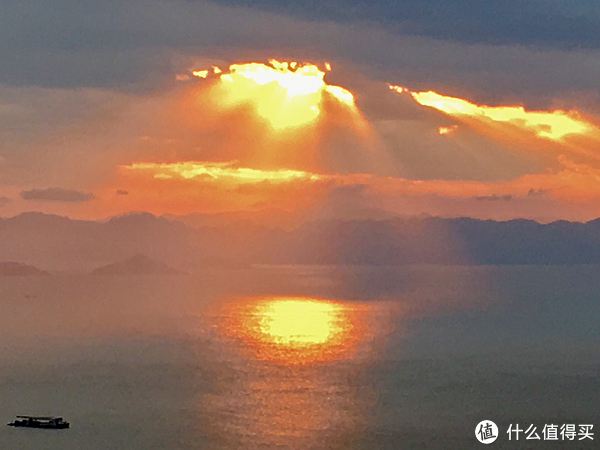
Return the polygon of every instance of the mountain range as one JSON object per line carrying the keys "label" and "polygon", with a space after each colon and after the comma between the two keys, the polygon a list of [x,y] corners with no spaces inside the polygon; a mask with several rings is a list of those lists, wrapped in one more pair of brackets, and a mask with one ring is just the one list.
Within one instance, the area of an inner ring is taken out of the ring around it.
{"label": "mountain range", "polygon": [[277,228],[246,221],[212,224],[210,220],[200,221],[196,216],[197,227],[191,225],[189,218],[176,216],[157,216],[147,213],[132,213],[99,221],[72,220],[66,217],[29,212],[14,217],[0,219],[0,261],[18,261],[48,271],[88,271],[142,254],[155,261],[179,270],[210,266],[238,268],[254,264],[327,264],[350,265],[457,264],[600,264],[600,219],[585,223],[561,221],[544,224],[520,219],[503,222],[465,218],[418,217],[375,220],[322,220],[308,221],[294,228]]}
{"label": "mountain range", "polygon": [[38,269],[38,268],[25,264],[17,262],[8,261],[6,262],[0,262],[0,276],[37,276],[50,275],[49,273]]}

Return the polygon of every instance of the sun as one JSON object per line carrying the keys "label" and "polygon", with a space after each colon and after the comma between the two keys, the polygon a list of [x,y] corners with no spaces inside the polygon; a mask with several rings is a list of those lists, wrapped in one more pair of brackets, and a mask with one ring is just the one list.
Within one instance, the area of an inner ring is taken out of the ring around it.
{"label": "sun", "polygon": [[[298,128],[314,123],[322,113],[323,103],[326,99],[331,99],[357,113],[353,94],[346,88],[328,84],[325,80],[326,73],[313,63],[283,62],[271,58],[267,64],[256,62],[231,64],[227,71],[213,66],[212,74],[218,80],[211,88],[213,97],[220,108],[227,109],[249,106],[276,131]],[[191,74],[196,78],[207,79],[212,73],[208,70],[192,70]],[[326,68],[331,66],[326,64]]]}

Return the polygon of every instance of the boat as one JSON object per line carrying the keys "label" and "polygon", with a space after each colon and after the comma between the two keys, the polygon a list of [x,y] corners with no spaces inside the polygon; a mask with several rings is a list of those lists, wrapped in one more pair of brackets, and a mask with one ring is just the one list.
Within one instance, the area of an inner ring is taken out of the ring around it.
{"label": "boat", "polygon": [[62,417],[54,417],[28,416],[18,415],[14,421],[8,424],[8,426],[19,427],[39,428],[46,429],[65,429],[70,427],[70,424],[68,422],[64,421]]}

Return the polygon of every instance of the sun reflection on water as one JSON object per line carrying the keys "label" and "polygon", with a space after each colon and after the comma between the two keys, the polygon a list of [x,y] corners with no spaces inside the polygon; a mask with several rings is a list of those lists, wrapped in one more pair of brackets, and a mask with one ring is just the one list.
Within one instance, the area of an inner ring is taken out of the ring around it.
{"label": "sun reflection on water", "polygon": [[273,342],[291,347],[300,347],[310,345],[323,344],[340,332],[340,326],[335,321],[339,306],[326,302],[318,302],[310,300],[288,299],[286,300],[275,300],[259,307],[260,323],[260,331],[267,337],[271,338]]}
{"label": "sun reflection on water", "polygon": [[218,316],[217,328],[222,346],[217,354],[223,383],[216,386],[213,394],[203,396],[202,405],[206,413],[205,420],[210,421],[218,432],[224,448],[279,448],[298,449],[339,447],[341,440],[359,434],[368,420],[367,412],[374,401],[373,391],[363,375],[364,369],[374,357],[373,345],[384,333],[386,321],[390,316],[388,309],[375,303],[363,303],[304,297],[272,296],[268,297],[243,297],[224,304]]}
{"label": "sun reflection on water", "polygon": [[356,350],[358,342],[370,339],[365,318],[359,313],[366,308],[360,305],[325,299],[298,297],[268,297],[266,298],[253,298],[230,305],[229,320],[225,325],[224,333],[243,342],[246,348],[252,352],[258,359],[275,361],[288,365],[330,361],[350,356]]}

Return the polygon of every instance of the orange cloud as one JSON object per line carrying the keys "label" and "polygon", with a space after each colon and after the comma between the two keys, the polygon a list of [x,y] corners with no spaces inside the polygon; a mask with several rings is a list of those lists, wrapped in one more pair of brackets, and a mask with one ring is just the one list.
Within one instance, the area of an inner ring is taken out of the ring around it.
{"label": "orange cloud", "polygon": [[287,182],[300,179],[308,181],[315,181],[321,179],[319,175],[302,171],[285,169],[273,170],[262,170],[236,166],[235,162],[217,162],[186,161],[173,163],[148,163],[142,162],[119,166],[123,170],[146,172],[158,179],[171,179],[179,177],[185,179],[201,177],[205,179],[227,182],[233,185],[259,183],[265,181],[276,183]]}
{"label": "orange cloud", "polygon": [[465,99],[440,94],[433,91],[411,91],[401,86],[389,85],[390,89],[400,94],[407,93],[420,105],[433,108],[466,124],[481,134],[489,136],[500,142],[521,143],[527,148],[547,153],[550,149],[557,154],[567,152],[582,154],[595,159],[600,159],[600,154],[597,150],[600,143],[600,128],[592,118],[587,118],[577,110],[556,109],[531,111],[521,106],[509,106],[503,105],[493,106],[475,103]]}
{"label": "orange cloud", "polygon": [[463,99],[442,95],[432,91],[426,92],[411,92],[412,97],[421,105],[432,107],[447,114],[458,118],[465,117],[483,121],[504,122],[509,123],[532,132],[538,137],[563,142],[568,135],[587,135],[597,128],[582,118],[577,111],[554,110],[550,111],[528,111],[522,106],[498,106],[478,105]]}
{"label": "orange cloud", "polygon": [[[329,177],[306,172],[284,169],[271,171],[240,167],[232,163],[187,161],[172,163],[134,163],[120,166],[117,177],[112,184],[104,189],[104,197],[112,197],[112,203],[119,203],[123,213],[129,210],[143,210],[158,214],[186,214],[192,212],[215,213],[231,211],[256,211],[270,209],[277,209],[291,211],[305,207],[328,191],[330,182]],[[122,190],[126,190],[129,195],[114,199],[114,190],[117,186]]]}

